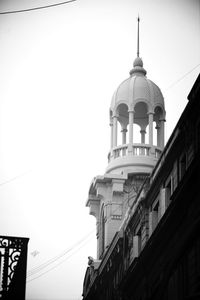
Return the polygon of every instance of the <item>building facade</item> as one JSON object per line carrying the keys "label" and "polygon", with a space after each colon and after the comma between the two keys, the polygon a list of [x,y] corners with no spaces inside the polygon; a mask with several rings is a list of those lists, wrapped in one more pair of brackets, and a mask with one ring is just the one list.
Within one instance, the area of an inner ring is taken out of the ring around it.
{"label": "building facade", "polygon": [[[159,299],[169,300],[200,299],[200,194],[198,186],[200,182],[200,78],[198,78],[188,97],[189,101],[166,146],[164,148],[164,137],[165,109],[163,96],[157,85],[147,78],[138,50],[138,55],[134,62],[129,78],[122,82],[113,95],[110,110],[111,140],[111,149],[108,156],[108,166],[104,175],[95,177],[90,187],[88,200],[86,205],[90,208],[90,214],[95,216],[96,220],[97,244],[97,259],[89,258],[88,266],[85,276],[83,290],[83,300],[114,299],[154,300]],[[140,143],[135,143],[135,129],[139,127]],[[118,141],[119,135],[117,130],[121,125],[121,145]]]}

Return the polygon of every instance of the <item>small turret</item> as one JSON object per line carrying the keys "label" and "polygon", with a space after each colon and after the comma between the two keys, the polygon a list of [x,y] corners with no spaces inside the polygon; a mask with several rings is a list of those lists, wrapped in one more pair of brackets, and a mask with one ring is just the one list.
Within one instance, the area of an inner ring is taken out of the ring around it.
{"label": "small turret", "polygon": [[[160,89],[157,85],[146,77],[147,72],[143,67],[143,62],[139,55],[139,23],[140,19],[138,17],[138,39],[137,56],[133,64],[133,68],[130,72],[130,77],[122,82],[114,93],[110,108],[111,143],[111,149],[108,156],[108,166],[106,172],[109,173],[119,173],[123,172],[134,173],[150,173],[157,161],[164,146],[164,132],[165,112],[164,99]],[[134,130],[135,125],[140,126],[140,142],[136,144],[134,135],[135,131]],[[119,134],[119,127],[121,127],[121,142],[118,142]],[[155,142],[153,138],[157,131],[157,136]],[[153,127],[155,123],[155,130]]]}

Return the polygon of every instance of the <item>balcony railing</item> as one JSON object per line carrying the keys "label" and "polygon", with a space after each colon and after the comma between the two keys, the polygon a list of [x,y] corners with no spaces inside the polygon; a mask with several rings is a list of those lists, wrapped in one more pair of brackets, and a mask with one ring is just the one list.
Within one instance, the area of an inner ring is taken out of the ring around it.
{"label": "balcony railing", "polygon": [[113,157],[115,158],[125,156],[128,154],[128,145],[122,145],[120,146],[119,146],[114,149],[113,150]]}
{"label": "balcony railing", "polygon": [[143,155],[144,156],[149,156],[149,154],[150,146],[144,145],[133,145],[133,155],[139,156]]}
{"label": "balcony railing", "polygon": [[128,144],[123,144],[125,145],[121,145],[114,148],[111,156],[111,151],[108,155],[108,161],[109,163],[111,159],[115,159],[117,158],[126,156],[130,154],[130,155],[137,156],[153,156],[158,159],[160,156],[162,152],[158,147],[153,146],[152,148],[153,150],[151,154],[151,146],[146,144],[133,144],[130,153],[129,152],[128,148]]}
{"label": "balcony railing", "polygon": [[28,238],[13,237],[5,236],[0,236],[0,299],[5,300],[12,300],[17,299],[24,300],[25,298],[26,277],[27,255],[27,250]]}

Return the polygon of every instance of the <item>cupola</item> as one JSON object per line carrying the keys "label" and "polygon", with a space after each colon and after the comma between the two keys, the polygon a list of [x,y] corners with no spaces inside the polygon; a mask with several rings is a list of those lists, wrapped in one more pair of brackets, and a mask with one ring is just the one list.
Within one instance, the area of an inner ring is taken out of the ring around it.
{"label": "cupola", "polygon": [[[139,54],[139,23],[140,19],[138,17],[138,47],[137,56],[133,64],[133,69],[129,72],[130,76],[120,84],[113,95],[110,107],[111,144],[111,148],[108,157],[108,166],[105,173],[150,173],[155,165],[164,147],[164,134],[165,110],[164,99],[160,88],[152,81],[146,77],[147,72],[143,67],[143,62]],[[136,140],[136,128],[139,128],[140,141]],[[121,137],[119,141],[120,136],[119,131],[121,131]]]}

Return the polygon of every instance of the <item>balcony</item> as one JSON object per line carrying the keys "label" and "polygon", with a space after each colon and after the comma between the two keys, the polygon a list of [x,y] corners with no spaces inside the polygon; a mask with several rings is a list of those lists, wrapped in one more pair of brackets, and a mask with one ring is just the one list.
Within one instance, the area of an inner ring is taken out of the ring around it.
{"label": "balcony", "polygon": [[25,298],[26,277],[27,257],[27,250],[28,238],[13,237],[7,236],[0,236],[0,299],[5,300],[12,300],[17,299],[24,300]]}
{"label": "balcony", "polygon": [[150,167],[150,169],[144,169],[144,171],[151,172],[151,171],[155,165],[161,155],[162,151],[159,147],[155,146],[151,146],[148,144],[142,144],[138,143],[138,144],[135,143],[131,145],[125,144],[121,145],[114,148],[112,150],[108,155],[108,166],[107,171],[109,172],[115,169],[121,170],[125,167],[129,165],[130,166],[139,166]]}
{"label": "balcony", "polygon": [[[135,156],[149,156],[153,155],[155,158],[159,158],[162,152],[160,148],[153,146],[152,148],[150,145],[146,144],[133,144],[131,149],[129,152],[128,148],[128,144],[123,144],[125,145],[121,145],[114,148],[113,151],[112,156],[110,151],[109,153],[108,156],[108,163],[112,160],[117,158],[129,155],[129,154]],[[152,150],[154,151],[149,151]]]}

